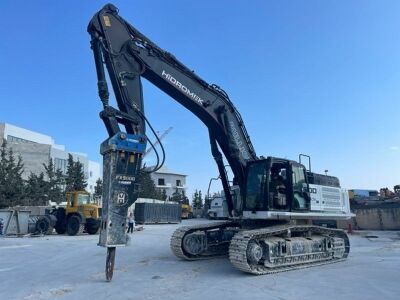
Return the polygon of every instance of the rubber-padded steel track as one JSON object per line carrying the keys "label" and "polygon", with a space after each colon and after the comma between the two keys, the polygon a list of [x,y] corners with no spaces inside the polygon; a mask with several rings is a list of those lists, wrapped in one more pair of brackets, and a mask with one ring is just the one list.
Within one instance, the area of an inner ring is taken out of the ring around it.
{"label": "rubber-padded steel track", "polygon": [[203,231],[221,228],[234,227],[238,225],[232,222],[226,221],[221,222],[216,222],[197,225],[191,226],[184,226],[176,229],[171,238],[170,242],[170,246],[173,253],[179,258],[187,260],[193,260],[208,259],[214,257],[218,257],[228,255],[228,251],[222,251],[224,252],[202,255],[194,256],[189,254],[185,252],[182,246],[182,242],[185,235],[189,234],[196,231]]}
{"label": "rubber-padded steel track", "polygon": [[[303,225],[285,225],[281,226],[276,226],[251,230],[246,230],[238,232],[232,239],[229,250],[229,259],[234,267],[244,272],[258,275],[282,272],[316,266],[342,261],[347,257],[350,249],[349,239],[344,231],[336,229],[329,229],[317,226]],[[325,235],[333,235],[342,238],[345,243],[345,252],[342,258],[331,258],[328,260],[324,260],[315,262],[311,262],[289,266],[284,266],[273,268],[268,268],[261,264],[249,264],[247,257],[247,249],[250,242],[256,240],[274,236],[284,235],[289,229],[292,233],[307,232],[311,231],[318,234]]]}

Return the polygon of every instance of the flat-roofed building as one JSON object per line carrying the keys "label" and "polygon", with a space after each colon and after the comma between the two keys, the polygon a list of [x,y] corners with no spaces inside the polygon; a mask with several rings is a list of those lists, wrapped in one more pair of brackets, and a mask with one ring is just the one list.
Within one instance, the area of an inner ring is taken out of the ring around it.
{"label": "flat-roofed building", "polygon": [[168,198],[177,191],[181,193],[184,192],[186,196],[186,192],[187,188],[186,183],[186,179],[187,175],[169,170],[165,165],[161,169],[155,172],[151,173],[151,176],[155,184],[156,188],[162,192],[164,191]]}
{"label": "flat-roofed building", "polygon": [[12,148],[16,156],[21,156],[24,164],[24,171],[22,175],[23,179],[27,179],[31,173],[38,174],[45,171],[43,164],[48,164],[50,158],[52,159],[56,169],[60,169],[66,175],[68,154],[71,154],[75,160],[79,160],[83,165],[84,172],[88,185],[87,190],[92,193],[94,192],[95,183],[97,179],[102,177],[100,166],[101,165],[97,162],[89,160],[87,154],[69,151],[66,151],[64,145],[56,144],[53,138],[47,135],[19,127],[6,123],[0,123],[0,140],[6,140],[8,147]]}

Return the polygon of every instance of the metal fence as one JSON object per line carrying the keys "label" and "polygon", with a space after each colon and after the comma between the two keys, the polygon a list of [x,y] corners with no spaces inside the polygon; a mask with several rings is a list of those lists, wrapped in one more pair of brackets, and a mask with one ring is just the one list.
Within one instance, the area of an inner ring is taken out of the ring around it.
{"label": "metal fence", "polygon": [[177,223],[181,222],[181,217],[182,209],[180,204],[163,203],[137,203],[135,209],[135,222],[139,224],[165,223]]}

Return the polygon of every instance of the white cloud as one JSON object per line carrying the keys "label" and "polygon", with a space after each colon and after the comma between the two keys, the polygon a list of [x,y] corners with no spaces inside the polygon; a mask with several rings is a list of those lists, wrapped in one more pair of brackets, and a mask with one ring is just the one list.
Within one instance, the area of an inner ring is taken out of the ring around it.
{"label": "white cloud", "polygon": [[399,146],[392,146],[388,149],[395,151],[399,150]]}

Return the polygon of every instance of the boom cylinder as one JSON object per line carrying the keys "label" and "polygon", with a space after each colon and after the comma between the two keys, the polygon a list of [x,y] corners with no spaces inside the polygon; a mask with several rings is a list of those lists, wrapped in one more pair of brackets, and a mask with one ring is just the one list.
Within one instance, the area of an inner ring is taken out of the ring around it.
{"label": "boom cylinder", "polygon": [[107,83],[105,75],[102,57],[102,53],[100,47],[100,43],[99,39],[92,39],[91,43],[91,47],[93,51],[94,55],[96,70],[98,82],[98,93],[104,107],[108,106],[109,94]]}

